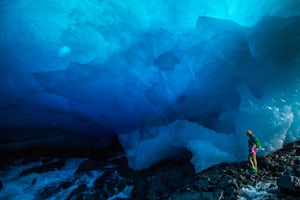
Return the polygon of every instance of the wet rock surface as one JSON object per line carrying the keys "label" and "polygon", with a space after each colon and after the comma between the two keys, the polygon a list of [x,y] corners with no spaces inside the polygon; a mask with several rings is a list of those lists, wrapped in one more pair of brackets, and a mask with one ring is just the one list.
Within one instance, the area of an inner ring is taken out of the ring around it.
{"label": "wet rock surface", "polygon": [[[300,192],[299,183],[299,158],[300,142],[296,142],[287,145],[282,149],[275,152],[265,157],[258,157],[258,161],[259,169],[257,173],[253,173],[248,162],[224,163],[213,166],[197,174],[193,174],[191,173],[185,176],[180,180],[176,180],[176,186],[168,184],[168,182],[159,181],[160,184],[167,188],[173,188],[173,191],[164,190],[163,195],[151,185],[152,179],[144,188],[151,188],[142,198],[140,193],[134,196],[138,199],[219,199],[237,199],[242,197],[241,189],[247,186],[251,186],[255,187],[258,183],[265,182],[275,182],[264,190],[273,198],[278,199],[299,199]],[[160,169],[160,177],[165,173]],[[271,197],[266,196],[265,199],[271,199]],[[142,184],[135,186],[136,189]],[[189,165],[186,163],[185,167]],[[184,167],[179,168],[184,169]]]}
{"label": "wet rock surface", "polygon": [[65,164],[65,160],[61,160],[57,161],[48,163],[43,163],[42,165],[33,167],[23,171],[20,175],[20,176],[24,176],[29,174],[32,173],[40,173],[47,172],[55,170],[60,170]]}
{"label": "wet rock surface", "polygon": [[[141,171],[135,171],[127,167],[127,162],[122,151],[116,151],[105,159],[93,157],[83,160],[74,171],[73,175],[67,180],[61,177],[61,181],[56,184],[52,184],[46,185],[35,192],[35,199],[49,199],[58,194],[66,194],[63,199],[77,200],[82,199],[90,200],[95,199],[168,199],[172,200],[187,199],[253,199],[243,193],[243,188],[248,187],[256,187],[260,184],[267,182],[271,183],[261,188],[266,193],[265,196],[261,196],[260,199],[300,199],[300,183],[299,179],[300,165],[300,141],[286,145],[284,148],[264,157],[258,157],[258,173],[253,173],[248,162],[223,163],[218,165],[213,166],[199,173],[195,173],[193,166],[188,159],[179,161],[173,160],[163,161],[152,167]],[[19,177],[23,178],[31,175],[35,173],[41,173],[41,174],[64,169],[67,158],[51,158],[47,157],[42,159],[40,165],[28,168],[20,172]],[[36,185],[38,181],[37,179],[31,179],[28,187]],[[0,190],[5,187],[5,181],[0,181]],[[8,167],[2,164],[3,169]]]}

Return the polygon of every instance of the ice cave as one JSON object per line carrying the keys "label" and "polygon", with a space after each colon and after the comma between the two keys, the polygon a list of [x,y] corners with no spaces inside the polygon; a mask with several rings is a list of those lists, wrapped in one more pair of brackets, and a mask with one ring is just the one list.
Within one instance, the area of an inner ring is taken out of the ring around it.
{"label": "ice cave", "polygon": [[191,161],[198,172],[216,163],[238,161],[247,159],[246,130],[251,129],[261,140],[263,148],[260,154],[266,154],[280,148],[285,144],[300,139],[300,1],[292,0],[243,0],[239,1],[225,0],[192,0],[162,1],[132,0],[128,1],[112,0],[46,0],[42,1],[0,0],[0,7],[0,130],[0,149],[20,149],[35,145],[46,145],[53,148],[60,146],[66,149],[73,146],[106,146],[113,138],[117,137],[125,151],[129,166],[136,170],[144,169],[164,159],[180,157],[189,152],[192,156]]}

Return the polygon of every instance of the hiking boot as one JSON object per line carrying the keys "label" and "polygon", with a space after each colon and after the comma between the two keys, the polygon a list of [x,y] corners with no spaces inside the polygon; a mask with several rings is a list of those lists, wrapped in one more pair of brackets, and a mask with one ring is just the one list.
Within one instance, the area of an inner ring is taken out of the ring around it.
{"label": "hiking boot", "polygon": [[257,168],[258,167],[252,166],[252,172],[256,173],[258,171]]}

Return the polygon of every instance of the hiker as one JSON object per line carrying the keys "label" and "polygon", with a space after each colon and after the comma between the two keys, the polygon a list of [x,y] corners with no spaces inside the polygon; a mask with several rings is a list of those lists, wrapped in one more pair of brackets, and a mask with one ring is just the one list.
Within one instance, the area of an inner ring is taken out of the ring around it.
{"label": "hiker", "polygon": [[251,130],[247,130],[248,142],[249,153],[248,157],[249,161],[251,164],[253,172],[257,172],[257,162],[256,155],[257,149],[256,140],[254,135]]}

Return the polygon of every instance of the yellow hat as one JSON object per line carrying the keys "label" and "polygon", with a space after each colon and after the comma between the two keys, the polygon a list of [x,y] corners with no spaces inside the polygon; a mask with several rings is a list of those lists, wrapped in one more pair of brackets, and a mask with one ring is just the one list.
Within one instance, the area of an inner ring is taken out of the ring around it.
{"label": "yellow hat", "polygon": [[251,130],[247,130],[247,132],[246,133],[250,135],[252,135],[252,131]]}

